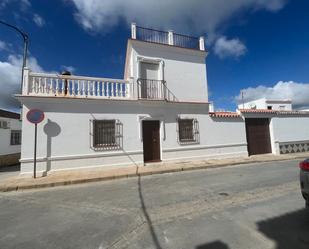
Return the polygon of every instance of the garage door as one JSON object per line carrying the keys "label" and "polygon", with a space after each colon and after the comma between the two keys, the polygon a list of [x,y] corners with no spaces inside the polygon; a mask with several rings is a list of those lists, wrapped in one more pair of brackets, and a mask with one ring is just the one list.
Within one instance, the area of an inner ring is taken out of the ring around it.
{"label": "garage door", "polygon": [[245,119],[246,125],[246,131],[249,155],[263,154],[267,153],[271,153],[270,133],[269,132],[269,119],[265,118],[247,118]]}

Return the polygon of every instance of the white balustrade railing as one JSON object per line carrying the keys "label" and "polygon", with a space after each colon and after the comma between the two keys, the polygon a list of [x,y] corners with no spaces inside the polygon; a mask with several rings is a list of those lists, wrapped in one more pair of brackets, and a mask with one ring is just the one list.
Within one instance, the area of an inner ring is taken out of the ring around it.
{"label": "white balustrade railing", "polygon": [[25,74],[24,85],[24,94],[31,95],[43,96],[66,97],[81,97],[88,98],[86,97],[101,98],[113,98],[117,99],[130,98],[132,90],[132,85],[129,81],[123,80],[104,78],[100,78],[77,76],[71,76],[54,74],[36,73],[30,72],[27,74]]}

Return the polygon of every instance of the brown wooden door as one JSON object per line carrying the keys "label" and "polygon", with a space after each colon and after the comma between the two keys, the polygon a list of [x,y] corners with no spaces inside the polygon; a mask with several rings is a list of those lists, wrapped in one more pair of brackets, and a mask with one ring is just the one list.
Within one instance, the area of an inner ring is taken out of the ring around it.
{"label": "brown wooden door", "polygon": [[270,133],[269,132],[269,119],[265,118],[246,118],[245,122],[246,124],[246,132],[248,148],[249,155],[263,154],[270,153],[271,153]]}
{"label": "brown wooden door", "polygon": [[161,161],[160,158],[160,135],[159,131],[160,129],[160,125],[159,121],[143,121],[143,144],[144,162],[156,162]]}

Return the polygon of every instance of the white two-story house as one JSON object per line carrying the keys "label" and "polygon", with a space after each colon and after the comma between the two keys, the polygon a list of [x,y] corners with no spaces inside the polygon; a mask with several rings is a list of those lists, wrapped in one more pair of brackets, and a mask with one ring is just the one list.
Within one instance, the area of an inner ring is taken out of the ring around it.
{"label": "white two-story house", "polygon": [[33,148],[34,126],[26,120],[26,115],[29,110],[34,108],[42,110],[45,114],[45,119],[38,127],[38,150],[37,154],[38,172],[45,174],[50,171],[85,168],[116,167],[127,165],[139,166],[154,162],[160,162],[191,159],[200,159],[221,156],[248,156],[244,122],[239,115],[209,115],[206,63],[207,52],[204,46],[204,39],[177,34],[171,31],[167,32],[144,28],[131,24],[131,38],[128,39],[124,73],[124,79],[110,79],[68,75],[44,74],[25,69],[22,94],[17,96],[23,105],[23,124],[21,162],[21,173],[31,173],[33,169]]}

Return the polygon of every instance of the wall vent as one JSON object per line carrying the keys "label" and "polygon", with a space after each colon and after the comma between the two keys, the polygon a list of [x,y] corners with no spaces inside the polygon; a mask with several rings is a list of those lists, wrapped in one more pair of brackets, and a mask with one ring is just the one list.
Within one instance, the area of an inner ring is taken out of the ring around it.
{"label": "wall vent", "polygon": [[1,121],[0,119],[0,128],[5,129],[9,129],[9,122],[7,121]]}

